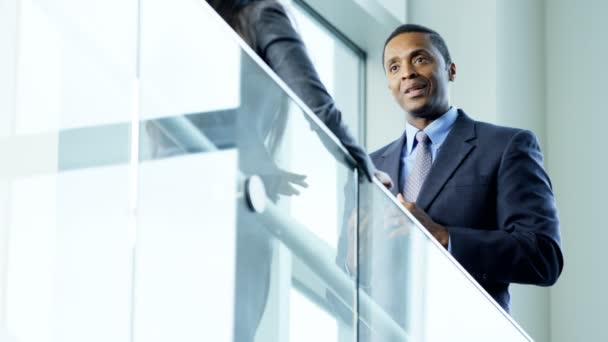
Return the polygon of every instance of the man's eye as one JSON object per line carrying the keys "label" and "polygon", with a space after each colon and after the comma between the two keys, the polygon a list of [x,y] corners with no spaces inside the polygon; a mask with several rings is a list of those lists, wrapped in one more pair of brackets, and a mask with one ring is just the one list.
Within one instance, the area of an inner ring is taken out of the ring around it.
{"label": "man's eye", "polygon": [[394,72],[398,70],[398,65],[392,65],[389,70],[392,72]]}
{"label": "man's eye", "polygon": [[415,58],[414,62],[416,63],[420,63],[428,61],[429,60],[425,57],[419,57]]}

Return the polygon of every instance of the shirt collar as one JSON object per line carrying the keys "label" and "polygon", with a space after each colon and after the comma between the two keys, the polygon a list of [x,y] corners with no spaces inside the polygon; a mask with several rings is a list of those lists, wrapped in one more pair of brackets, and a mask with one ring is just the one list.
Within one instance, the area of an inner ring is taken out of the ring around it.
{"label": "shirt collar", "polygon": [[[430,140],[432,145],[438,148],[445,140],[458,116],[458,109],[453,105],[448,111],[432,122],[424,130]],[[413,147],[416,133],[417,133],[419,129],[406,122],[406,145],[403,147],[407,148],[405,155],[408,156],[411,154]]]}

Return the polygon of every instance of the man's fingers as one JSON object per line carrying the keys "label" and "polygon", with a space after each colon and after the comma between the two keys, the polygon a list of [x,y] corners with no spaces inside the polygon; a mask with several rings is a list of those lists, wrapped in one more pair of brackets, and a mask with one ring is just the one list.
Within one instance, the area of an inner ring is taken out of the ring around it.
{"label": "man's fingers", "polygon": [[405,200],[405,199],[401,193],[400,192],[397,196],[397,198],[402,205],[409,211],[412,212],[416,211],[417,208],[414,202],[410,202]]}
{"label": "man's fingers", "polygon": [[398,201],[405,207],[409,209],[408,206],[410,206],[411,202],[406,201],[402,194],[400,192],[397,196]]}
{"label": "man's fingers", "polygon": [[400,193],[398,193],[397,198],[398,199],[401,204],[402,202],[402,204],[406,202],[402,194]]}
{"label": "man's fingers", "polygon": [[389,190],[392,188],[393,184],[393,183],[390,177],[387,173],[377,170],[376,170],[374,174],[377,179]]}

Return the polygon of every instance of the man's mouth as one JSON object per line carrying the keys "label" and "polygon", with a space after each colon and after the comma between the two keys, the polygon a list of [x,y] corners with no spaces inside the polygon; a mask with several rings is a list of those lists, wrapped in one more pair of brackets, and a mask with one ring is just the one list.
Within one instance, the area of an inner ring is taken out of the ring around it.
{"label": "man's mouth", "polygon": [[411,98],[412,97],[414,97],[419,96],[424,94],[424,89],[426,89],[427,85],[425,84],[416,84],[414,85],[409,87],[405,90],[404,94]]}

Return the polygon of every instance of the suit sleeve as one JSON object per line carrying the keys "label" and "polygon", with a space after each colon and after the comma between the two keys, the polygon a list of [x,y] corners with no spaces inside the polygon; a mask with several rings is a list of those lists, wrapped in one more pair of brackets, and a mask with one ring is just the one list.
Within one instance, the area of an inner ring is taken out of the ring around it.
{"label": "suit sleeve", "polygon": [[497,176],[497,199],[496,206],[498,227],[493,230],[483,230],[464,227],[447,227],[449,231],[453,256],[475,277],[483,280],[508,283],[521,283],[548,286],[555,283],[563,268],[563,258],[560,246],[559,221],[550,181],[542,166],[543,157],[536,137],[530,131],[520,131],[512,137],[506,148],[499,165]]}
{"label": "suit sleeve", "polygon": [[322,121],[335,135],[358,163],[360,168],[370,180],[375,168],[371,160],[365,151],[356,141],[343,120],[341,113],[337,108],[333,100],[321,82],[315,69],[306,52],[305,46],[300,37],[293,27],[282,6],[277,4],[263,8],[256,23],[256,51],[277,74],[303,101]]}

